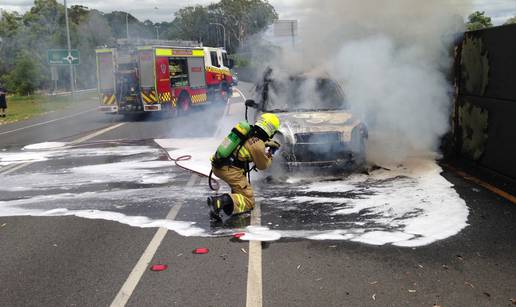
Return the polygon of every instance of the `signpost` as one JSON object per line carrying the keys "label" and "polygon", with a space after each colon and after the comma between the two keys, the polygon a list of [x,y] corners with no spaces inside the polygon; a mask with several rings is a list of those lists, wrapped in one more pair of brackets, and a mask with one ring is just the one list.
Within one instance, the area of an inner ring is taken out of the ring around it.
{"label": "signpost", "polygon": [[66,0],[64,0],[65,14],[66,35],[67,37],[67,51],[68,49],[67,61],[69,62],[70,76],[70,85],[72,94],[72,98],[74,96],[75,88],[74,75],[74,71],[72,63],[73,59],[71,52],[72,52],[71,46],[70,33],[68,15],[68,11],[67,4]]}
{"label": "signpost", "polygon": [[69,54],[68,49],[51,49],[47,51],[48,64],[53,65],[79,65],[80,63],[80,55],[79,50],[75,49],[71,49]]}
{"label": "signpost", "polygon": [[[67,49],[48,49],[47,52],[47,61],[51,66],[51,71],[52,81],[54,81],[54,91],[56,90],[58,77],[57,69],[56,65],[69,65],[71,68],[74,65],[80,65],[80,54],[79,50],[75,49],[71,49],[69,53]],[[74,92],[74,83],[71,87],[72,93]],[[72,77],[73,75],[73,67],[71,70]]]}
{"label": "signpost", "polygon": [[59,79],[57,68],[57,66],[55,65],[51,65],[50,69],[51,75],[51,79],[53,83],[53,88],[52,92],[54,95],[57,89],[57,83]]}

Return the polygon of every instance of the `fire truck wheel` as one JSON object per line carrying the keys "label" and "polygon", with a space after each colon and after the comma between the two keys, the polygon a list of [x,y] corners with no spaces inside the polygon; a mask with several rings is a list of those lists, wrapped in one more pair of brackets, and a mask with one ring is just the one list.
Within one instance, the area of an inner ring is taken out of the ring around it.
{"label": "fire truck wheel", "polygon": [[189,96],[190,95],[182,95],[179,100],[177,106],[179,115],[180,114],[186,114],[190,110],[191,104],[191,100]]}

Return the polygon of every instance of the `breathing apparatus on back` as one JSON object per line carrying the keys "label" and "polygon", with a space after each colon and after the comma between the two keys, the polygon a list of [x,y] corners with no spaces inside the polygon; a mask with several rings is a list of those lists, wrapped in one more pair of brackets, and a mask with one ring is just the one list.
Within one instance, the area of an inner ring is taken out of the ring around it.
{"label": "breathing apparatus on back", "polygon": [[218,146],[214,159],[224,159],[229,158],[234,151],[249,138],[250,133],[252,129],[251,125],[246,121],[241,121],[232,129],[229,135],[225,137],[221,144]]}

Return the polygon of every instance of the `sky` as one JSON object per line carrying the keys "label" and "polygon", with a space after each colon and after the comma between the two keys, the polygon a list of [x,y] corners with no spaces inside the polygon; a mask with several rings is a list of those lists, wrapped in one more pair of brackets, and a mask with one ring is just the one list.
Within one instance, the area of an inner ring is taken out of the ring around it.
{"label": "sky", "polygon": [[[149,19],[155,22],[166,21],[172,20],[175,12],[181,8],[190,5],[200,4],[204,5],[215,2],[215,0],[122,0],[68,0],[68,5],[83,5],[90,8],[94,8],[104,12],[110,12],[116,10],[128,11],[136,17],[141,20]],[[516,0],[450,0],[455,4],[463,11],[470,12],[469,3],[473,3],[471,10],[486,11],[487,15],[492,17],[495,25],[503,24],[505,20],[516,15]],[[280,19],[297,19],[305,13],[296,7],[300,0],[270,0],[269,2],[275,7],[280,16]],[[33,5],[33,0],[1,0],[0,8],[9,11],[15,10],[21,12],[28,10]],[[64,0],[57,0],[61,2]]]}

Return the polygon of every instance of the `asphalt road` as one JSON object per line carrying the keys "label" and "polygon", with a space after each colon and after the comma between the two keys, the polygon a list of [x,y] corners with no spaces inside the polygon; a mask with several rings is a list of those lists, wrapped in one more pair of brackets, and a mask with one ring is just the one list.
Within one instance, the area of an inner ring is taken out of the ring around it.
{"label": "asphalt road", "polygon": [[[408,248],[389,245],[376,246],[347,241],[321,241],[301,239],[282,239],[272,242],[243,242],[227,236],[211,237],[184,236],[155,227],[141,228],[103,219],[89,219],[71,216],[0,216],[0,306],[119,306],[127,302],[127,306],[446,306],[514,306],[510,299],[516,299],[516,205],[449,172],[443,174],[469,207],[468,226],[455,236],[422,247]],[[105,165],[138,161],[147,155],[156,160],[162,159],[160,148],[153,144],[152,139],[213,133],[222,109],[203,109],[184,118],[124,118],[100,114],[95,111],[96,101],[83,101],[73,108],[28,121],[0,127],[0,150],[15,151],[26,145],[48,141],[74,142],[79,145],[74,153],[56,160],[35,162],[18,169],[0,168],[0,179],[3,183],[26,179],[32,189],[2,193],[0,201],[28,198],[33,190],[42,186],[55,195],[66,193],[66,182],[59,182],[57,187],[51,186],[51,181],[58,177],[35,177],[42,173],[61,174],[62,181],[68,181],[66,170],[72,166],[76,169],[93,164]],[[202,226],[217,231],[209,224],[204,205],[207,180],[177,168],[165,168],[159,175],[170,174],[174,183],[118,182],[106,179],[108,172],[97,174],[107,181],[73,183],[72,192],[85,194],[95,191],[110,194],[111,198],[77,200],[78,208],[90,202],[99,202],[99,207],[111,205],[100,203],[108,199],[117,203],[120,191],[127,189],[157,192],[152,204],[138,201],[138,195],[131,194],[129,205],[120,206],[120,211],[128,215],[146,215],[159,219],[196,220]],[[239,220],[235,228],[261,222],[263,226],[278,218],[271,215],[266,205],[261,210]],[[145,148],[146,152],[125,156],[121,153],[102,154],[98,153],[121,145]],[[204,122],[199,132],[199,116],[204,112],[213,112],[213,123]],[[161,272],[150,271],[148,264],[168,264],[168,269]],[[191,254],[198,247],[208,248],[210,253],[203,255]],[[84,155],[83,148],[89,148],[98,155]],[[240,86],[245,93],[249,92],[250,85],[244,83]],[[48,206],[44,201],[26,206]]]}

